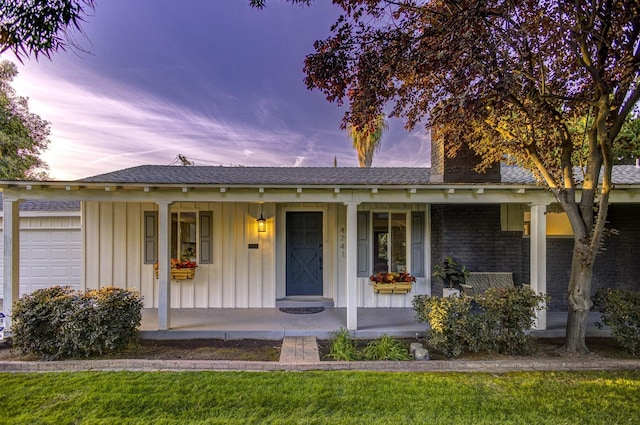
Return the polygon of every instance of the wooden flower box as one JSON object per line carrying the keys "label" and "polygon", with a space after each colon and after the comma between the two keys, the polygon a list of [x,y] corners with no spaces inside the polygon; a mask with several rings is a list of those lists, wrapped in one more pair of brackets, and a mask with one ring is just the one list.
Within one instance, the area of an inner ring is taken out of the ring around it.
{"label": "wooden flower box", "polygon": [[[195,275],[195,268],[171,268],[171,280],[182,280],[193,279]],[[158,270],[155,270],[156,278],[160,277],[159,276]]]}
{"label": "wooden flower box", "polygon": [[412,283],[408,282],[384,283],[373,282],[374,293],[387,294],[405,294],[410,292],[412,288]]}

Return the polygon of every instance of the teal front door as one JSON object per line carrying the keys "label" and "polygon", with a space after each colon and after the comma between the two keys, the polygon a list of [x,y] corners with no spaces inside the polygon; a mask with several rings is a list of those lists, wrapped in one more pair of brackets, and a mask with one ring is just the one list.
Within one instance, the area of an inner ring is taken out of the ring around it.
{"label": "teal front door", "polygon": [[286,217],[286,288],[287,296],[306,295],[323,295],[322,269],[323,254],[322,239],[322,212],[287,212]]}

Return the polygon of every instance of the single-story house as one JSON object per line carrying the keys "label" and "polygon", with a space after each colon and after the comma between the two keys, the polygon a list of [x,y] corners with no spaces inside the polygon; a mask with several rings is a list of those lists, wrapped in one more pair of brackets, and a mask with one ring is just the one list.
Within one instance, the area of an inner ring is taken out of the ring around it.
{"label": "single-story house", "polygon": [[[4,302],[7,306],[23,292],[36,287],[19,287],[26,269],[19,266],[24,250],[25,216],[20,207],[28,202],[75,202],[80,204],[80,289],[89,289],[112,285],[141,291],[147,307],[158,309],[158,330],[170,329],[170,309],[210,308],[215,309],[274,308],[287,299],[325,301],[347,312],[347,329],[358,329],[358,308],[409,308],[415,294],[442,294],[442,284],[431,278],[433,266],[449,255],[473,271],[512,272],[516,286],[527,282],[534,290],[552,295],[551,309],[564,310],[572,246],[569,226],[548,190],[519,168],[498,165],[485,174],[475,175],[462,159],[450,168],[435,160],[431,168],[320,168],[164,166],[152,165],[140,166],[73,181],[0,181],[3,193]],[[616,166],[609,222],[621,233],[606,240],[607,250],[597,260],[594,285],[634,287],[640,271],[639,253],[632,251],[640,240],[640,228],[635,224],[640,214],[640,167]],[[418,279],[407,294],[375,293],[368,276],[379,271],[408,271]],[[170,258],[181,258],[198,263],[192,280],[172,280]],[[547,319],[543,311],[538,318],[537,327],[544,330]],[[46,261],[72,261],[50,255]]]}

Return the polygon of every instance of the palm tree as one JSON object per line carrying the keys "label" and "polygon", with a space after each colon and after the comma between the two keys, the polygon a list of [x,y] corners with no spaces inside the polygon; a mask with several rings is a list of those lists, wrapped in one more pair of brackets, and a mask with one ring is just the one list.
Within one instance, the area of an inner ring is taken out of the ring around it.
{"label": "palm tree", "polygon": [[371,123],[363,128],[359,128],[354,126],[349,126],[348,130],[350,136],[353,141],[353,147],[357,150],[359,165],[361,167],[371,167],[374,153],[379,147],[383,132],[388,129],[388,124],[383,113],[381,113],[373,119]]}

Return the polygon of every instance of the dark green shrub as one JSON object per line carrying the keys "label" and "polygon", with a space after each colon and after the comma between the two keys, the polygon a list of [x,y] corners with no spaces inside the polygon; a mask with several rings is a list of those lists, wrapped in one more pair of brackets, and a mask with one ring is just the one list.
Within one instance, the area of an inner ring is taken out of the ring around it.
{"label": "dark green shrub", "polygon": [[603,324],[609,326],[612,334],[615,339],[625,350],[634,355],[640,354],[640,293],[625,290],[609,289],[598,289],[594,296],[594,307],[602,313],[601,317],[602,323],[595,323],[601,329]]}
{"label": "dark green shrub", "polygon": [[137,337],[137,329],[140,325],[141,319],[142,300],[139,293],[112,287],[106,287],[101,289],[88,291],[78,297],[74,311],[65,324],[65,333],[69,338],[68,342],[74,357],[91,355],[120,350],[124,348]]}
{"label": "dark green shrub", "polygon": [[531,340],[526,331],[530,329],[534,323],[535,312],[541,309],[541,303],[547,300],[546,295],[537,295],[531,289],[517,288],[489,288],[483,295],[474,297],[482,312],[479,314],[477,332],[478,339],[474,343],[479,351],[497,352],[504,354],[524,354],[530,352],[531,346]]}
{"label": "dark green shrub", "polygon": [[63,323],[68,319],[65,318],[72,313],[75,293],[70,287],[55,287],[39,290],[21,298],[14,303],[12,311],[12,324],[11,328],[13,343],[22,353],[34,353],[46,359],[54,359],[60,357],[60,353],[64,351],[64,342],[62,336]]}
{"label": "dark green shrub", "polygon": [[380,360],[388,360],[401,361],[412,360],[413,358],[404,346],[402,342],[386,334],[381,337],[367,344],[363,351],[363,358],[366,360],[371,360],[375,361]]}
{"label": "dark green shrub", "polygon": [[[526,353],[530,347],[530,339],[526,331],[531,328],[537,310],[541,302],[548,298],[543,295],[537,295],[529,289],[515,288],[504,289],[491,287],[484,295],[451,297],[440,298],[421,295],[414,297],[413,306],[418,320],[429,324],[430,328],[427,341],[427,345],[448,357],[457,357],[467,350],[477,352],[481,351],[514,354]],[[475,302],[479,308],[472,308]]]}
{"label": "dark green shrub", "polygon": [[334,360],[350,361],[359,360],[360,356],[356,343],[347,329],[341,328],[336,332],[334,337],[331,341],[330,351],[327,357],[331,358]]}
{"label": "dark green shrub", "polygon": [[54,287],[37,291],[18,300],[14,305],[12,313],[13,322],[12,327],[14,345],[24,353],[33,353],[49,360],[71,357],[84,357],[122,349],[136,338],[141,319],[142,300],[139,292],[110,287],[84,292],[74,291],[67,287]]}

